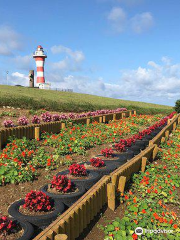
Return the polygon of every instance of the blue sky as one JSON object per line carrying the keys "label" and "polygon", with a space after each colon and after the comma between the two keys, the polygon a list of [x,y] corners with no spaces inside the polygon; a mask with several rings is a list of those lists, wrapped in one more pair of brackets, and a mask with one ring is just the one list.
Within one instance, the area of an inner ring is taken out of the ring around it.
{"label": "blue sky", "polygon": [[6,84],[6,71],[9,71],[8,83],[12,85],[17,84],[28,85],[28,73],[30,69],[36,69],[35,62],[32,57],[32,52],[36,49],[37,45],[41,44],[47,53],[48,57],[45,64],[45,73],[46,81],[51,83],[52,87],[69,88],[73,88],[74,91],[124,99],[150,102],[171,105],[180,97],[180,13],[179,15],[180,4],[180,0],[158,0],[154,1],[150,0],[51,0],[33,0],[29,1],[17,0],[0,0],[0,84]]}

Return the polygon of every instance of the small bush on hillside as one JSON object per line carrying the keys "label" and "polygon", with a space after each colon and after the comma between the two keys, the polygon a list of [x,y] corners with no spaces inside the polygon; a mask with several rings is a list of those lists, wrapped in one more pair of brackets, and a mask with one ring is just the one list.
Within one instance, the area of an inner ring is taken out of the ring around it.
{"label": "small bush on hillside", "polygon": [[28,124],[29,123],[28,119],[24,116],[23,116],[18,119],[18,123],[20,126],[24,126]]}
{"label": "small bush on hillside", "polygon": [[178,113],[180,113],[180,100],[177,100],[175,104],[175,111]]}

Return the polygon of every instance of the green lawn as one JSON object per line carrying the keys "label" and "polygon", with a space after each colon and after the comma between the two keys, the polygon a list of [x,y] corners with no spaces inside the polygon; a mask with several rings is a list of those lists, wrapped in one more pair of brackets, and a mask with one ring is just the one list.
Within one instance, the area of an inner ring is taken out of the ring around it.
{"label": "green lawn", "polygon": [[75,112],[90,111],[100,109],[114,109],[118,107],[125,107],[129,109],[136,109],[140,113],[161,113],[159,112],[167,113],[171,112],[174,108],[168,106],[141,102],[123,100],[104,97],[86,94],[73,93],[67,92],[62,92],[50,90],[43,90],[32,88],[1,85],[0,86],[0,106],[10,106],[23,108],[30,109],[37,109],[44,108],[48,110],[55,111],[69,112],[71,111]]}

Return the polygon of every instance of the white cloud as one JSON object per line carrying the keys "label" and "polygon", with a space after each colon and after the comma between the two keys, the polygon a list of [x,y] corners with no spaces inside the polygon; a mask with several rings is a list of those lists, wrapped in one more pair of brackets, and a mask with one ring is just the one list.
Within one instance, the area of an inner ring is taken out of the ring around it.
{"label": "white cloud", "polygon": [[89,76],[75,75],[67,75],[67,76],[55,74],[46,78],[52,81],[52,86],[62,88],[68,88],[72,89],[76,92],[91,94],[109,97],[116,98],[131,100],[152,102],[157,103],[165,104],[170,103],[173,105],[174,101],[180,96],[179,92],[180,86],[180,63],[167,65],[162,59],[161,62],[157,63],[153,61],[149,61],[147,64],[147,67],[138,67],[137,69],[123,70],[121,72],[121,76],[116,83],[107,83],[102,77],[96,78],[90,78]]}
{"label": "white cloud", "polygon": [[120,32],[119,33],[123,31],[125,27],[127,18],[126,15],[125,11],[122,8],[118,7],[113,7],[109,13],[107,18],[111,24],[113,28],[116,32]]}
{"label": "white cloud", "polygon": [[19,72],[14,72],[10,74],[9,72],[8,76],[6,75],[7,76],[3,75],[5,76],[0,76],[1,84],[16,85],[28,86],[29,83],[29,79],[27,75]]}
{"label": "white cloud", "polygon": [[4,26],[0,26],[0,55],[7,56],[13,55],[13,52],[16,50],[21,50],[22,47],[21,38],[20,34],[19,34],[14,30],[10,27],[8,26],[6,26],[2,25]]}
{"label": "white cloud", "polygon": [[137,14],[133,17],[132,18],[128,17],[127,13],[120,7],[113,7],[107,16],[107,19],[111,25],[112,28],[115,32],[120,33],[121,33],[126,30],[130,29],[137,34],[138,34],[142,33],[150,29],[154,24],[154,19],[151,13],[149,12],[144,12],[140,14]]}
{"label": "white cloud", "polygon": [[65,58],[57,62],[54,62],[50,64],[51,68],[56,71],[63,71],[67,72],[70,71],[74,72],[77,71],[81,71],[81,65],[85,58],[85,57],[82,51],[74,51],[69,48],[65,47],[61,45],[57,45],[59,46],[55,46],[51,47],[51,52],[54,54],[65,54]]}
{"label": "white cloud", "polygon": [[74,51],[71,49],[61,45],[56,45],[52,47],[51,46],[51,50],[53,54],[65,53],[66,54],[72,58],[75,62],[82,62],[85,58],[85,57],[82,51]]}
{"label": "white cloud", "polygon": [[17,56],[11,59],[12,63],[16,65],[14,66],[19,69],[27,70],[28,71],[32,69],[34,69],[35,63],[34,59],[33,58],[32,53],[31,55],[19,56]]}
{"label": "white cloud", "polygon": [[138,14],[133,17],[130,21],[131,21],[131,25],[134,32],[139,34],[150,29],[153,25],[154,24],[154,20],[152,14],[149,12],[143,12],[145,13]]}

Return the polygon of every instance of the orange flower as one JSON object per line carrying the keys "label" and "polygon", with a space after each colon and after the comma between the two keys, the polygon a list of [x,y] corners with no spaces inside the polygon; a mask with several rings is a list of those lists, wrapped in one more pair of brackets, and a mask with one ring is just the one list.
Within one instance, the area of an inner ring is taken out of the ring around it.
{"label": "orange flower", "polygon": [[175,229],[179,228],[178,227],[177,224],[174,224],[173,227]]}
{"label": "orange flower", "polygon": [[133,221],[137,224],[138,224],[138,221],[136,220]]}

